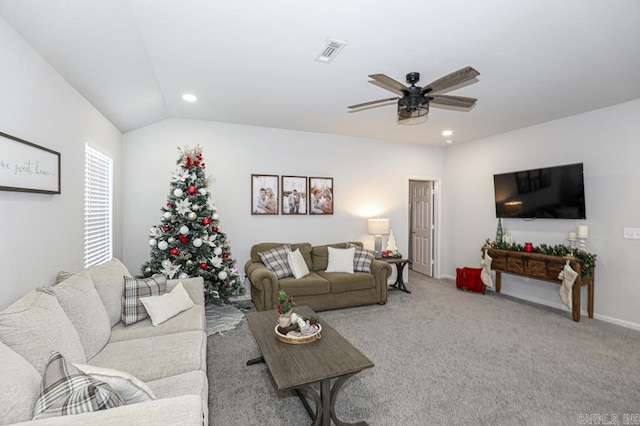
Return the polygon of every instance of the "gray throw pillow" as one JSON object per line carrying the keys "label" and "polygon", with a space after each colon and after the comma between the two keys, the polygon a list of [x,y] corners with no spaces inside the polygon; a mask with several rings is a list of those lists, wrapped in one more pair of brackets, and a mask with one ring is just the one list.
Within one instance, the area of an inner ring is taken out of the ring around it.
{"label": "gray throw pillow", "polygon": [[122,321],[125,325],[129,325],[141,320],[146,319],[148,315],[146,310],[139,297],[157,296],[162,295],[166,292],[166,286],[167,278],[162,274],[156,274],[151,277],[144,279],[137,279],[124,276],[124,290],[122,298]]}
{"label": "gray throw pillow", "polygon": [[274,248],[263,252],[258,253],[264,265],[270,270],[276,274],[279,279],[294,276],[293,272],[289,264],[287,253],[291,251],[291,247],[288,245],[282,245],[284,246]]}

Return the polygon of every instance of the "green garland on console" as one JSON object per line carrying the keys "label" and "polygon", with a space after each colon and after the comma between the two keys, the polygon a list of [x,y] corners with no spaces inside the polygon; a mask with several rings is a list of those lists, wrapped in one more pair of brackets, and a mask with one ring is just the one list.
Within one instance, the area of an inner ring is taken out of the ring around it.
{"label": "green garland on console", "polygon": [[[597,255],[578,249],[579,248],[573,249],[562,244],[551,246],[545,244],[541,244],[538,246],[533,246],[533,253],[557,256],[563,257],[571,254],[576,258],[580,259],[583,263],[582,276],[588,279],[591,275],[591,272],[595,266]],[[497,249],[510,251],[525,252],[524,246],[516,243],[496,242],[490,242],[487,238],[485,246]]]}

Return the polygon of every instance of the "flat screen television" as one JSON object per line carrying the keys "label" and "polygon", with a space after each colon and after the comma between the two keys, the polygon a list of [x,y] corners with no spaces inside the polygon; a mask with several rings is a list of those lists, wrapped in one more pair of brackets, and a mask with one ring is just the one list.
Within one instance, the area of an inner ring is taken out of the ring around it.
{"label": "flat screen television", "polygon": [[584,188],[583,163],[541,168],[494,175],[494,189],[496,213],[497,218],[546,218],[569,219],[586,219]]}

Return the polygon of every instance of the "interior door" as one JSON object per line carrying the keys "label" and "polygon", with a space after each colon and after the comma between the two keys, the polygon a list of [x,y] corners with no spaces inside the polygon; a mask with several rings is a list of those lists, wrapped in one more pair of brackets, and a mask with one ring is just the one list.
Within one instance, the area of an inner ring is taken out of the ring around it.
{"label": "interior door", "polygon": [[409,181],[410,198],[410,232],[412,269],[415,271],[431,277],[433,276],[434,256],[433,238],[435,229],[434,224],[434,181]]}

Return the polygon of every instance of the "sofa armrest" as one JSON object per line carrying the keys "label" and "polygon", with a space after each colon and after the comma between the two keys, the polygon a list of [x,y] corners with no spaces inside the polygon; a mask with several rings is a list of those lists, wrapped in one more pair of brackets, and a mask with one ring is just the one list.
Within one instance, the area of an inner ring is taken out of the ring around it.
{"label": "sofa armrest", "polygon": [[374,259],[371,265],[371,272],[374,277],[375,281],[376,289],[380,290],[381,302],[386,302],[387,298],[387,294],[388,278],[391,275],[392,271],[391,265],[385,261]]}
{"label": "sofa armrest", "polygon": [[195,304],[204,305],[204,281],[202,277],[192,277],[194,278],[179,279],[175,279],[167,280],[167,292],[170,292],[180,282],[182,282],[185,289]]}
{"label": "sofa armrest", "polygon": [[251,296],[255,306],[258,311],[270,310],[274,309],[278,299],[279,281],[275,273],[268,269],[261,263],[249,260],[245,265],[245,272],[252,286]]}
{"label": "sofa armrest", "polygon": [[203,403],[200,397],[196,395],[184,395],[179,397],[160,399],[88,413],[76,414],[18,423],[17,425],[23,425],[36,426],[45,424],[50,425],[79,426],[94,425],[98,426],[107,425],[119,425],[134,424],[138,426],[154,426],[161,425],[165,426],[172,425],[178,426],[187,425],[200,426],[208,424],[208,419],[203,419],[203,413],[207,412],[203,408]]}

